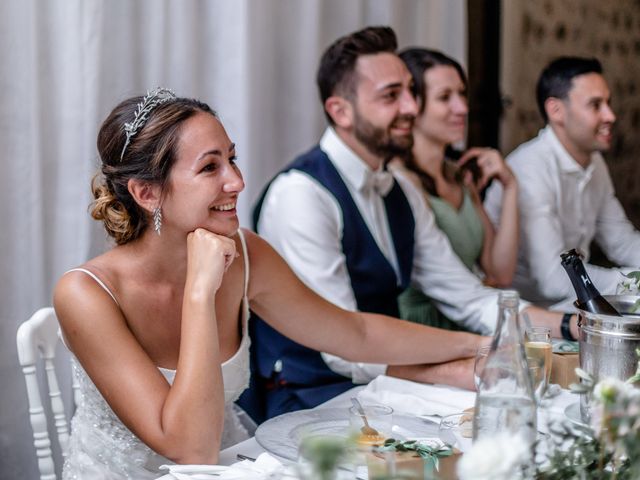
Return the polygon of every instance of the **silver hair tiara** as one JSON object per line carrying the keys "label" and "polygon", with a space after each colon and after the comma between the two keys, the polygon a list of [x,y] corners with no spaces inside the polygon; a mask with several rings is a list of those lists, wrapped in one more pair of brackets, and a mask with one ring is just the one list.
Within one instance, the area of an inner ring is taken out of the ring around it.
{"label": "silver hair tiara", "polygon": [[125,123],[124,128],[126,135],[126,140],[121,153],[120,161],[122,161],[125,152],[131,140],[145,124],[151,111],[158,106],[176,98],[175,94],[172,90],[165,88],[157,88],[152,91],[148,91],[141,103],[139,103],[132,122]]}

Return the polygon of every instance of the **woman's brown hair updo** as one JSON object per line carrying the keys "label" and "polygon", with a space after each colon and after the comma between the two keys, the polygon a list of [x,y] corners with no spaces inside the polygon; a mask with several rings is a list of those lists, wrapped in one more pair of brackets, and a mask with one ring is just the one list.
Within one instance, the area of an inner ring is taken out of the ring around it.
{"label": "woman's brown hair updo", "polygon": [[128,180],[135,179],[165,186],[176,157],[180,128],[183,122],[200,111],[216,116],[215,112],[206,104],[197,100],[179,97],[157,106],[150,112],[145,123],[130,140],[121,159],[122,151],[126,140],[125,123],[133,121],[139,103],[143,102],[143,96],[138,96],[126,100],[117,105],[103,123],[97,136],[97,147],[102,164],[100,171],[92,179],[92,192],[95,199],[91,206],[91,214],[94,219],[102,221],[107,232],[117,244],[121,245],[136,239],[143,233],[149,224],[150,214],[136,203],[128,189]]}

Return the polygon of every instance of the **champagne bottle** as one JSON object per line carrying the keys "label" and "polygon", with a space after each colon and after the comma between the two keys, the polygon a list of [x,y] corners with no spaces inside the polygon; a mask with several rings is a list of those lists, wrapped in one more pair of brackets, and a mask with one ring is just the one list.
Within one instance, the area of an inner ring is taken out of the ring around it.
{"label": "champagne bottle", "polygon": [[577,251],[574,248],[561,254],[561,263],[571,281],[577,296],[577,300],[576,304],[578,308],[589,312],[614,316],[621,316],[619,312],[602,296],[592,282]]}

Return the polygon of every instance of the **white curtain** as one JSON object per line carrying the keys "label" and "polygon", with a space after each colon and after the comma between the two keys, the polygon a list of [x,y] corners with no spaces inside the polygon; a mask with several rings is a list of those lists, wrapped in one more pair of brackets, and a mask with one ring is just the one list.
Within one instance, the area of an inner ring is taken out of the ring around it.
{"label": "white curtain", "polygon": [[[118,101],[159,85],[172,88],[180,95],[201,98],[216,109],[236,145],[247,187],[240,204],[241,222],[248,227],[250,206],[272,173],[317,141],[325,125],[315,86],[315,72],[320,54],[337,37],[370,24],[389,24],[398,32],[400,46],[419,45],[437,47],[466,63],[466,4],[464,0],[46,0],[3,0],[0,4],[0,221],[0,380],[0,478],[36,479],[37,473],[26,402],[26,391],[16,357],[15,338],[17,326],[39,308],[51,304],[52,287],[63,272],[105,249],[108,245],[100,226],[90,219],[86,209],[91,200],[89,182],[98,164],[94,138],[101,122]],[[68,387],[68,371],[63,371],[63,386]],[[66,358],[59,365],[66,368]]]}

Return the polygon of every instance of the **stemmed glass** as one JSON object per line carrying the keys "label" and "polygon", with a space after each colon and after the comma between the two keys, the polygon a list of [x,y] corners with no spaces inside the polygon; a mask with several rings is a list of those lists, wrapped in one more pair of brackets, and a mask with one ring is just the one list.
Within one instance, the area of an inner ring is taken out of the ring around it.
{"label": "stemmed glass", "polygon": [[448,445],[464,452],[471,448],[472,440],[473,414],[469,411],[445,416],[441,419],[438,432],[439,439]]}
{"label": "stemmed glass", "polygon": [[550,376],[552,363],[552,351],[551,332],[549,328],[545,327],[528,327],[525,332],[525,349],[536,402],[539,404],[543,398],[550,380]]}

